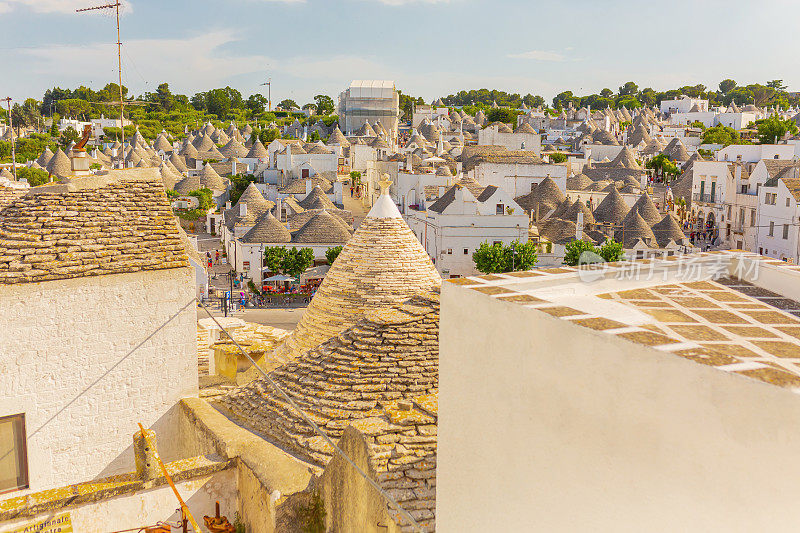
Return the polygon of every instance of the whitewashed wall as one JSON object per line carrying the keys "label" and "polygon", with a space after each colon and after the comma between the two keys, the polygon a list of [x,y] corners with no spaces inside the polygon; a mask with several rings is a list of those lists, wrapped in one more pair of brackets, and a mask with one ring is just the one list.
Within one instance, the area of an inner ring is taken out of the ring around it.
{"label": "whitewashed wall", "polygon": [[160,449],[166,461],[175,458],[165,437],[177,423],[172,410],[180,398],[197,394],[196,314],[194,274],[190,268],[184,268],[15,285],[0,285],[0,416],[25,413],[31,491],[38,491],[133,469],[132,436],[138,429],[138,421],[162,435]]}

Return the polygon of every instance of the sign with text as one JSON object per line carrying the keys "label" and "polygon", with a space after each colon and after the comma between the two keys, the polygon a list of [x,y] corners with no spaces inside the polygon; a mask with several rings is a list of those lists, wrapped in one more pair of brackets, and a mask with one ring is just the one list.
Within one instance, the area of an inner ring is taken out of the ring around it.
{"label": "sign with text", "polygon": [[73,533],[70,513],[62,513],[46,519],[40,520],[10,531],[8,533]]}

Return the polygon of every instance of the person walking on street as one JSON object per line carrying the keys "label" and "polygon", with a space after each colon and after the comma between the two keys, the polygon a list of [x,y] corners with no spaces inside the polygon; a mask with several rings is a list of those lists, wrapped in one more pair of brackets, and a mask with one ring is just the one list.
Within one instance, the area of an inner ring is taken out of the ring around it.
{"label": "person walking on street", "polygon": [[354,188],[351,184],[350,191],[351,198],[353,198],[354,192]]}

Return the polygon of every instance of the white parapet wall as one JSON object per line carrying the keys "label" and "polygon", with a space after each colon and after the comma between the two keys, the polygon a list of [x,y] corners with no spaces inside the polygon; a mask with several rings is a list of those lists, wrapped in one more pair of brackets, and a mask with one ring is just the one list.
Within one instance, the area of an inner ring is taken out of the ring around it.
{"label": "white parapet wall", "polygon": [[[0,286],[0,309],[3,315],[0,330],[0,416],[25,414],[30,491],[37,491],[133,470],[132,436],[140,423],[162,435],[160,450],[166,461],[177,458],[178,451],[170,448],[177,425],[177,404],[182,397],[198,395],[195,286],[191,268],[171,269]],[[0,498],[19,496],[26,491],[15,491]]]}
{"label": "white parapet wall", "polygon": [[[664,532],[687,531],[797,531],[800,493],[800,396],[797,389],[769,384],[700,363],[574,323],[517,303],[491,297],[498,289],[486,288],[483,292],[443,282],[441,298],[439,419],[437,483],[437,532],[446,533],[467,531]],[[787,296],[798,297],[798,271],[765,263],[760,277],[773,291],[794,283]],[[565,293],[556,274],[552,282],[542,276],[542,287],[550,286],[553,294]],[[604,318],[625,321],[621,316],[597,315]]]}

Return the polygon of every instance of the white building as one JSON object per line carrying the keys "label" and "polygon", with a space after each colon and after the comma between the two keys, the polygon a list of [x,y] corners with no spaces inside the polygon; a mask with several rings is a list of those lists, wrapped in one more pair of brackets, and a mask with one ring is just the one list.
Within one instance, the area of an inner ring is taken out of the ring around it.
{"label": "white building", "polygon": [[500,126],[494,124],[482,129],[478,131],[478,145],[484,145],[503,146],[511,151],[530,151],[539,157],[541,153],[541,137],[528,123],[523,123],[513,132],[504,132],[500,131]]}
{"label": "white building", "polygon": [[392,139],[396,139],[400,114],[399,103],[399,94],[393,81],[379,80],[354,80],[349,87],[339,95],[338,113],[340,126],[345,135],[351,135],[367,122],[373,124],[379,121],[390,135]]}
{"label": "white building", "polygon": [[757,145],[730,145],[720,150],[716,154],[717,161],[738,161],[755,163],[764,159],[773,159],[790,160],[795,158],[795,146],[788,144],[761,144]]}
{"label": "white building", "polygon": [[800,182],[797,165],[793,164],[784,168],[761,187],[759,192],[758,231],[757,244],[753,247],[759,254],[790,262],[794,264],[800,264],[800,240],[799,236],[800,224]]}
{"label": "white building", "polygon": [[707,112],[709,109],[709,102],[705,99],[692,98],[685,95],[683,95],[677,99],[663,100],[660,104],[660,111],[665,114],[697,112]]}
{"label": "white building", "polygon": [[800,436],[800,371],[800,342],[795,334],[800,323],[797,313],[770,306],[774,302],[800,299],[800,271],[751,254],[728,253],[614,264],[595,270],[565,268],[442,283],[439,368],[436,532],[445,533],[468,531],[701,531],[793,531],[796,527],[796,488],[800,465],[796,451]]}
{"label": "white building", "polygon": [[[0,472],[0,498],[13,497],[133,470],[132,436],[140,424],[166,434],[179,423],[176,405],[181,398],[198,395],[195,281],[157,169],[136,169],[37,188],[4,207],[0,229],[5,234],[36,212],[36,222],[26,222],[26,240],[3,240],[0,255],[20,258],[14,268],[0,261],[0,313],[3,317],[0,340],[0,439],[3,449]],[[159,450],[166,461],[178,456],[177,442],[163,441]],[[56,228],[66,234],[87,236],[67,239],[42,239]],[[35,244],[37,254],[20,253]]]}
{"label": "white building", "polygon": [[462,277],[478,273],[471,256],[483,242],[508,245],[514,241],[527,242],[528,230],[528,216],[508,193],[496,187],[470,187],[457,183],[424,210],[408,209],[404,218],[432,259],[437,269],[444,278]]}

